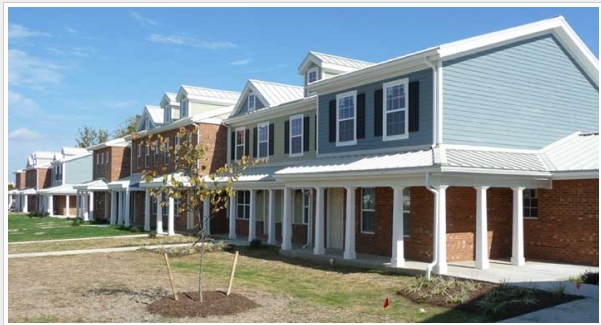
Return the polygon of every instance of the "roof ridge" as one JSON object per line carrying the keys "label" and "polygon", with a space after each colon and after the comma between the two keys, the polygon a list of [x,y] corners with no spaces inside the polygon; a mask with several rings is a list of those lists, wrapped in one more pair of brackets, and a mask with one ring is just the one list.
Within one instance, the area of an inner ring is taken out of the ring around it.
{"label": "roof ridge", "polygon": [[366,61],[342,56],[326,53],[310,50],[309,53],[313,54],[324,55],[337,58],[355,61],[358,62],[366,63],[371,64],[377,64],[374,62]]}
{"label": "roof ridge", "polygon": [[182,83],[181,87],[186,88],[184,87],[199,89],[215,91],[220,92],[226,92],[234,94],[240,94],[240,93],[236,91],[226,90],[219,89],[206,87],[199,86],[183,85]]}
{"label": "roof ridge", "polygon": [[304,89],[304,87],[303,86],[299,86],[287,84],[275,82],[259,80],[255,79],[249,79],[248,81],[252,83],[253,82],[263,83],[277,85],[287,87],[292,87]]}

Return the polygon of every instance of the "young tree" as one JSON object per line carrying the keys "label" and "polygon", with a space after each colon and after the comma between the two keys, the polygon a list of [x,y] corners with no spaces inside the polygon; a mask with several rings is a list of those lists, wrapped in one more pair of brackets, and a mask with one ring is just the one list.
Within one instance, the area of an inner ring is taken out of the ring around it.
{"label": "young tree", "polygon": [[113,137],[115,138],[119,138],[132,134],[136,131],[136,127],[139,122],[140,118],[141,120],[141,115],[137,114],[138,115],[128,117],[127,119],[118,126],[117,126],[113,132]]}
{"label": "young tree", "polygon": [[[237,162],[225,165],[210,174],[209,167],[212,163],[205,157],[210,148],[202,144],[195,144],[192,139],[197,138],[198,126],[194,126],[193,130],[187,130],[183,127],[178,130],[177,135],[181,140],[179,144],[170,144],[168,138],[163,138],[160,134],[155,137],[151,134],[142,142],[152,148],[158,144],[161,152],[169,157],[169,161],[175,164],[175,171],[168,174],[168,168],[164,165],[158,170],[146,170],[142,172],[144,181],[149,182],[162,175],[162,185],[151,190],[151,196],[158,197],[163,195],[179,200],[178,211],[181,215],[186,212],[192,213],[197,221],[194,228],[198,227],[197,239],[193,245],[201,244],[199,260],[199,275],[198,279],[199,301],[203,302],[203,266],[205,249],[206,231],[205,225],[215,215],[226,207],[228,202],[235,196],[232,186],[242,171],[251,166],[255,165],[261,161],[244,157]],[[203,216],[203,206],[205,199],[209,199],[210,205],[210,212],[208,216]],[[160,205],[165,206],[168,202],[162,201]]]}
{"label": "young tree", "polygon": [[83,127],[78,129],[79,134],[76,140],[77,146],[81,148],[86,148],[90,146],[102,143],[108,141],[108,133],[105,129],[99,128],[100,129],[95,129],[89,126],[85,125]]}

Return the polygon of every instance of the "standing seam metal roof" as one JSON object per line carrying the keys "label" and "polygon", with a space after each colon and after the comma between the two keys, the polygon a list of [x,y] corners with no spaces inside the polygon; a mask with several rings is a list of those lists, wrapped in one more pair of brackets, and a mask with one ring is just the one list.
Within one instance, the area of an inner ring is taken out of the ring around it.
{"label": "standing seam metal roof", "polygon": [[279,105],[283,103],[304,98],[304,88],[299,86],[288,85],[275,83],[256,80],[248,80],[253,86],[267,102],[265,106],[271,107]]}

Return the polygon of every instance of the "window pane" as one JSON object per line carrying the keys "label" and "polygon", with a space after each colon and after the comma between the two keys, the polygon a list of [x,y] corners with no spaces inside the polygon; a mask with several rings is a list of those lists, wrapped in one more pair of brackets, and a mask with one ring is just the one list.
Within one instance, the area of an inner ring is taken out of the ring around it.
{"label": "window pane", "polygon": [[302,137],[295,137],[291,139],[291,153],[293,154],[302,152]]}
{"label": "window pane", "polygon": [[241,130],[236,132],[236,144],[238,145],[242,145],[244,144],[244,140],[245,132],[244,130]]}
{"label": "window pane", "polygon": [[386,130],[387,136],[398,135],[404,134],[405,128],[405,111],[397,111],[395,112],[387,113],[387,123]]}
{"label": "window pane", "polygon": [[374,232],[375,230],[375,212],[371,211],[363,211],[362,214],[362,231],[365,232]]}
{"label": "window pane", "polygon": [[404,214],[403,212],[403,228],[404,232],[402,233],[406,236],[409,236],[410,234],[410,213],[405,212]]}
{"label": "window pane", "polygon": [[362,209],[366,209],[373,210],[375,207],[375,196],[373,188],[366,188],[362,189]]}
{"label": "window pane", "polygon": [[533,208],[530,209],[530,217],[537,218],[538,216],[538,212],[537,214],[538,209],[533,207]]}
{"label": "window pane", "polygon": [[268,156],[268,144],[267,142],[263,142],[259,144],[259,158],[263,158]]}
{"label": "window pane", "polygon": [[352,120],[348,120],[344,121],[339,122],[339,141],[342,142],[349,141],[353,141],[354,139],[355,134],[354,129],[354,121]]}
{"label": "window pane", "polygon": [[259,132],[258,139],[259,137],[259,141],[268,141],[268,137],[269,135],[268,130],[268,126],[261,126],[263,127],[259,127],[258,132]]}
{"label": "window pane", "polygon": [[238,159],[242,157],[244,154],[244,147],[242,146],[237,146],[236,149],[236,156]]}

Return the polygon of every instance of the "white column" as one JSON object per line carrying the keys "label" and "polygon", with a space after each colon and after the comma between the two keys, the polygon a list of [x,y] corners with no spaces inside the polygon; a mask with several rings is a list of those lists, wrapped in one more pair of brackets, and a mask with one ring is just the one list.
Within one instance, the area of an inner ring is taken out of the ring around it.
{"label": "white column", "polygon": [[24,213],[28,213],[28,195],[24,194],[26,195],[23,195],[23,203],[22,212]]}
{"label": "white column", "polygon": [[174,199],[173,197],[169,197],[168,204],[169,202],[168,209],[168,235],[171,236],[175,234],[174,229]]}
{"label": "white column", "polygon": [[120,191],[116,191],[116,197],[118,198],[117,207],[117,216],[118,216],[117,220],[117,224],[120,226],[124,225],[123,224],[123,199],[122,192]]}
{"label": "white column", "polygon": [[151,205],[150,194],[150,190],[146,188],[145,195],[145,203],[144,222],[144,231],[150,231],[150,209]]}
{"label": "white column", "polygon": [[476,208],[477,212],[476,219],[476,256],[475,267],[484,270],[489,268],[488,244],[487,225],[487,186],[476,187],[477,195],[476,201],[477,201]]}
{"label": "white column", "polygon": [[345,234],[345,241],[343,257],[345,259],[356,259],[355,242],[355,187],[346,187],[346,211]]}
{"label": "white column", "polygon": [[315,211],[316,215],[315,220],[315,239],[314,254],[317,255],[325,254],[325,249],[324,240],[325,236],[324,225],[324,188],[318,187],[316,190],[316,202]]}
{"label": "white column", "polygon": [[211,234],[210,227],[210,199],[206,197],[203,203],[203,225],[202,225],[206,235],[210,235]]}
{"label": "white column", "polygon": [[512,251],[511,264],[518,266],[525,266],[524,249],[524,242],[523,219],[523,193],[524,187],[516,187],[512,188],[513,192],[513,218],[512,247]]}
{"label": "white column", "polygon": [[403,187],[393,187],[393,208],[392,243],[392,247],[391,266],[400,267],[404,266],[404,244],[403,201]]}
{"label": "white column", "polygon": [[117,220],[117,204],[116,200],[117,200],[116,192],[111,190],[110,192],[111,194],[111,206],[110,223],[111,225],[115,225]]}
{"label": "white column", "polygon": [[284,200],[283,204],[282,225],[282,241],[281,250],[292,250],[291,235],[291,231],[292,211],[291,206],[292,208],[292,197],[291,192],[293,191],[289,188],[284,188]]}
{"label": "white column", "polygon": [[48,210],[47,210],[49,215],[52,216],[54,215],[53,208],[53,195],[49,195],[48,198],[48,205],[47,203]]}
{"label": "white column", "polygon": [[229,206],[229,234],[228,238],[231,239],[236,239],[236,204],[237,196],[232,196],[230,197]]}
{"label": "white column", "polygon": [[248,234],[249,232],[248,240],[249,242],[256,238],[256,190],[250,190],[250,205],[249,210],[250,208],[249,221],[249,225]]}
{"label": "white column", "polygon": [[162,216],[162,208],[161,204],[162,200],[162,195],[158,195],[157,198],[157,212],[156,217],[156,232],[157,234],[161,234],[164,233],[162,221],[163,217]]}
{"label": "white column", "polygon": [[85,221],[89,221],[89,207],[88,196],[87,191],[84,191],[82,197],[83,205],[83,220]]}
{"label": "white column", "polygon": [[70,217],[70,195],[66,195],[66,207],[65,216]]}
{"label": "white column", "polygon": [[95,206],[94,197],[94,193],[95,192],[91,191],[89,193],[89,218],[90,220],[94,220],[94,204]]}
{"label": "white column", "polygon": [[81,210],[80,192],[81,191],[77,190],[76,195],[76,217],[78,218],[82,217]]}
{"label": "white column", "polygon": [[438,208],[439,219],[438,228],[438,262],[434,267],[433,271],[438,274],[446,274],[448,270],[447,260],[446,237],[446,189],[449,187],[446,185],[440,185],[435,187],[438,192],[438,201],[439,199]]}
{"label": "white column", "polygon": [[130,213],[130,192],[128,188],[124,193],[125,200],[124,201],[125,210],[124,215],[124,227],[129,227],[130,225],[130,218],[131,220]]}
{"label": "white column", "polygon": [[269,190],[268,213],[268,241],[267,241],[269,245],[274,245],[276,244],[275,233],[275,198],[275,190],[271,189]]}

